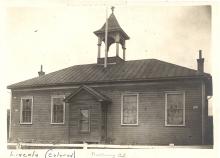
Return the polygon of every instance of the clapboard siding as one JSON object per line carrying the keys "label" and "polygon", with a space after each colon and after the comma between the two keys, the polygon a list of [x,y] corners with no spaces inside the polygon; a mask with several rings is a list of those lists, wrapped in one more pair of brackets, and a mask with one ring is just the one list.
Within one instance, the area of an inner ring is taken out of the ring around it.
{"label": "clapboard siding", "polygon": [[[116,87],[108,88],[104,89],[104,88],[97,89],[112,99],[112,103],[109,109],[108,114],[108,139],[110,139],[113,144],[137,144],[166,145],[171,143],[178,144],[201,144],[201,88],[199,82],[187,83],[182,84],[181,82],[170,84],[147,86],[149,85],[144,86]],[[186,125],[183,127],[165,127],[165,91],[184,91],[186,96],[185,103],[185,119]],[[134,92],[139,94],[139,122],[137,126],[127,126],[121,125],[121,95],[126,92],[129,93]],[[198,106],[198,109],[193,110],[193,106]]]}
{"label": "clapboard siding", "polygon": [[[68,127],[68,116],[65,117],[65,122],[66,123],[57,125],[51,124],[50,125],[51,119],[51,96],[54,95],[67,95],[71,93],[67,91],[34,91],[32,92],[13,92],[12,95],[12,114],[11,118],[12,123],[11,128],[11,141],[13,142],[17,141],[28,142],[37,142],[58,143],[63,143],[68,142]],[[32,123],[33,124],[29,125],[20,124],[20,101],[22,96],[33,96],[33,110]],[[68,106],[66,104],[66,111],[68,110]]]}
{"label": "clapboard siding", "polygon": [[[130,85],[104,86],[95,87],[96,90],[110,98],[113,102],[108,106],[107,117],[107,142],[114,144],[130,144],[165,145],[172,143],[184,145],[185,144],[196,145],[202,143],[201,100],[202,100],[201,89],[201,82],[191,80],[189,81],[161,82],[157,84],[147,83],[140,86],[137,84]],[[11,116],[12,120],[11,129],[11,133],[10,140],[16,142],[19,140],[23,141],[44,142],[49,142],[70,143],[87,141],[88,142],[101,142],[101,132],[102,117],[101,104],[93,96],[84,90],[83,90],[76,95],[70,103],[66,104],[65,124],[59,125],[54,125],[50,124],[51,114],[51,95],[63,95],[67,96],[76,89],[69,89],[67,90],[55,90],[33,91],[12,91],[12,107]],[[185,127],[165,127],[165,91],[185,91]],[[121,95],[125,93],[130,93],[134,92],[139,94],[139,117],[137,126],[129,126],[121,125]],[[33,112],[33,125],[19,125],[20,115],[20,100],[22,96],[33,96],[34,101]],[[90,112],[90,133],[80,133],[79,129],[80,109],[82,108],[89,108]],[[197,109],[193,109],[193,107],[198,107]]]}

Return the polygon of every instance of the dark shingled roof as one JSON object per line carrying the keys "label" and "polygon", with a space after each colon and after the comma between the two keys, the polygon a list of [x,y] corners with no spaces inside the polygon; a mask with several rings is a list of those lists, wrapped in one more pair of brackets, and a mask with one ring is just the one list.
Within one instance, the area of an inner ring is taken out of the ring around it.
{"label": "dark shingled roof", "polygon": [[[108,32],[119,31],[122,33],[125,39],[129,39],[129,37],[120,26],[114,14],[112,13],[108,19]],[[96,35],[101,33],[105,33],[105,31],[106,23],[101,27],[102,28],[94,32]]]}
{"label": "dark shingled roof", "polygon": [[[134,81],[157,80],[170,79],[183,78],[198,77],[200,76],[196,70],[191,69],[180,66],[162,61],[154,59],[146,59],[144,60],[140,60],[124,61],[120,63],[108,65],[105,69],[103,65],[93,64],[81,65],[77,65],[70,67],[54,72],[38,77],[21,82],[13,84],[7,87],[10,89],[25,88],[43,87],[48,86],[79,85],[91,83],[119,82],[128,81]],[[202,75],[211,75],[205,73]]]}

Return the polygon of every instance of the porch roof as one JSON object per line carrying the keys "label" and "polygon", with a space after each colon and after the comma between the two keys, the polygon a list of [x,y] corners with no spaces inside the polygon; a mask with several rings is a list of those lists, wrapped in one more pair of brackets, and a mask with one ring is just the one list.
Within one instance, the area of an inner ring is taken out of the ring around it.
{"label": "porch roof", "polygon": [[70,100],[82,90],[84,90],[91,94],[92,95],[100,102],[111,102],[111,99],[104,95],[92,88],[88,86],[84,85],[83,85],[80,87],[75,91],[65,98],[64,101],[68,103],[69,101],[70,103]]}

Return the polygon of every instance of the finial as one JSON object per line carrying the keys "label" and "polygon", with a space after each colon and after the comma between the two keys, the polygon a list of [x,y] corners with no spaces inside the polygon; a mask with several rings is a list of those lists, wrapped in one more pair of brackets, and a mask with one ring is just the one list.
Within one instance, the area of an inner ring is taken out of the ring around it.
{"label": "finial", "polygon": [[114,11],[115,7],[113,6],[111,7],[112,13],[113,15]]}
{"label": "finial", "polygon": [[43,65],[41,63],[41,73],[43,70]]}
{"label": "finial", "polygon": [[202,50],[199,50],[199,59],[203,58],[202,57]]}

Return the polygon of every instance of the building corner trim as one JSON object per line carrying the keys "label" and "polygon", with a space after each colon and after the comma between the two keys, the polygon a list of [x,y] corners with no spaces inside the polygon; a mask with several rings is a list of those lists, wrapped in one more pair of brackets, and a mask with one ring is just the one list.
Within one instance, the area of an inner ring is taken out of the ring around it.
{"label": "building corner trim", "polygon": [[206,98],[205,93],[205,84],[203,80],[202,82],[202,144],[205,144],[205,96]]}

